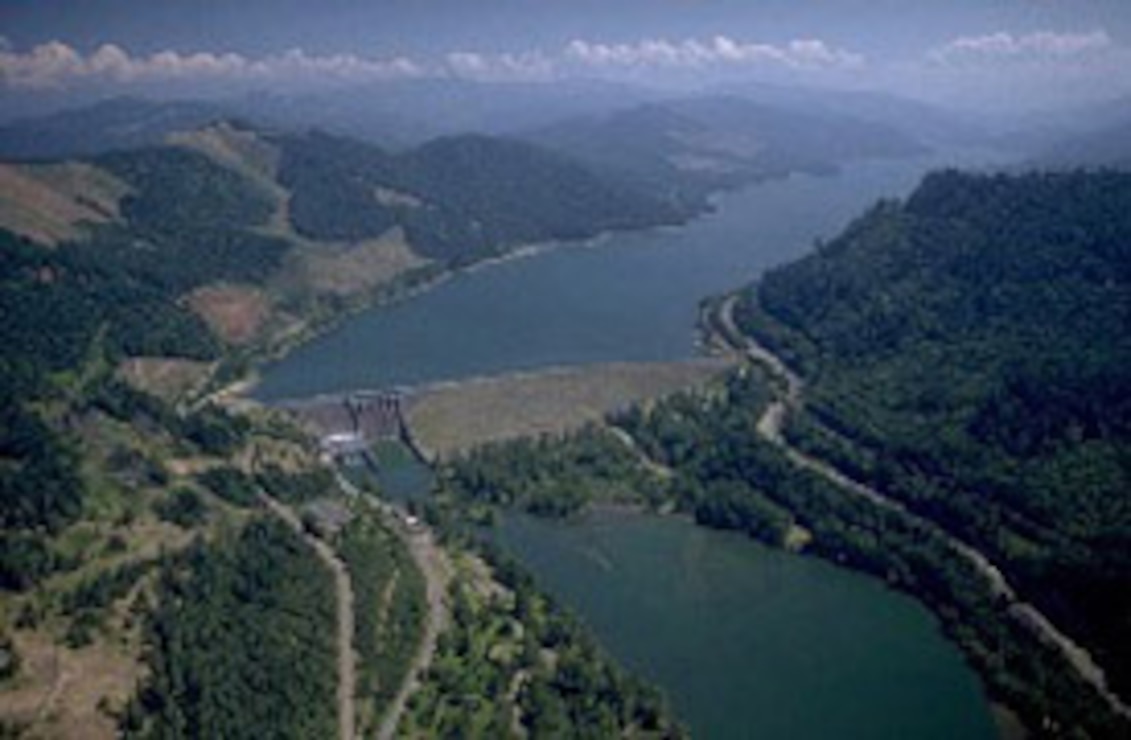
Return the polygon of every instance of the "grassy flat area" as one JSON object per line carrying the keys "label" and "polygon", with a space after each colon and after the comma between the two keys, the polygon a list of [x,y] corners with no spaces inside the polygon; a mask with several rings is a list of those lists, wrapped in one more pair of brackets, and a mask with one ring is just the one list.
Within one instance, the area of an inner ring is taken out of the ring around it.
{"label": "grassy flat area", "polygon": [[706,383],[720,374],[734,362],[725,358],[698,358],[684,361],[657,363],[615,363],[553,369],[436,385],[417,394],[406,409],[406,418],[421,447],[442,459],[487,442],[570,431],[620,408]]}

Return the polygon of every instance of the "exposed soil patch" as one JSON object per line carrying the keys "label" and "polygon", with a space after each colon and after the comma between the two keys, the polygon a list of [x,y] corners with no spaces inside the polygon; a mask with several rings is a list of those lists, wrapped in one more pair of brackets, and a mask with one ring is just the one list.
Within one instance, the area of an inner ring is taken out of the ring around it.
{"label": "exposed soil patch", "polygon": [[315,248],[307,248],[299,259],[296,268],[299,280],[315,292],[346,296],[365,292],[408,271],[425,265],[428,261],[415,254],[408,245],[401,228],[394,228],[378,239],[364,241],[350,246],[335,246],[323,244]]}
{"label": "exposed soil patch", "polygon": [[209,326],[217,335],[230,344],[241,345],[255,338],[262,327],[270,312],[270,301],[262,290],[250,286],[222,284],[202,287],[192,292],[188,298],[188,304]]}
{"label": "exposed soil patch", "polygon": [[12,635],[22,659],[21,673],[0,694],[0,717],[30,726],[29,737],[71,738],[86,740],[117,737],[116,721],[98,705],[119,711],[132,695],[143,669],[134,648],[103,640],[79,650],[72,650],[55,644],[50,637],[40,632],[17,632]]}
{"label": "exposed soil patch", "polygon": [[175,399],[202,383],[210,373],[213,366],[209,363],[182,359],[154,357],[127,358],[118,368],[118,373],[121,378],[137,389],[165,399]]}

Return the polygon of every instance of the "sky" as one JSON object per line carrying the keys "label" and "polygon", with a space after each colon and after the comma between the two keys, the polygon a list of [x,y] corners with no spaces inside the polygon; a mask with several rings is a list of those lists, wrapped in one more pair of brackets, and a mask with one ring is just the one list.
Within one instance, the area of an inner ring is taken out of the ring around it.
{"label": "sky", "polygon": [[1038,107],[1131,95],[1131,0],[637,0],[70,0],[0,0],[0,93],[56,95],[154,90],[190,95],[239,90],[289,91],[380,80],[444,77],[499,81],[549,81],[576,76],[685,88],[745,80],[843,88],[875,88],[964,107]]}

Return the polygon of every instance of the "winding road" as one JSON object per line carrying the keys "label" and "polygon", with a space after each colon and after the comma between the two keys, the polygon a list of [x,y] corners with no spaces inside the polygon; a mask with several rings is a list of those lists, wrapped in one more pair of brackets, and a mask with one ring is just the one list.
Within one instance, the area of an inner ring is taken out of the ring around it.
{"label": "winding road", "polygon": [[426,601],[428,609],[420,642],[396,696],[384,712],[377,734],[378,740],[391,740],[395,735],[408,700],[420,684],[420,677],[430,664],[435,653],[438,637],[447,624],[448,613],[445,601],[452,570],[448,557],[436,542],[431,531],[419,524],[409,525],[404,511],[363,492],[338,472],[337,479],[340,488],[349,496],[364,502],[379,513],[393,532],[402,539],[425,580]]}
{"label": "winding road", "polygon": [[750,360],[767,368],[770,374],[784,386],[784,391],[769,404],[757,424],[757,432],[762,438],[780,448],[794,464],[820,474],[832,483],[881,507],[900,512],[931,528],[945,538],[952,550],[971,564],[985,579],[994,595],[1006,603],[1008,614],[1043,642],[1057,648],[1082,680],[1091,685],[1116,714],[1131,719],[1131,708],[1109,687],[1103,670],[1087,651],[1059,629],[1033,605],[1023,600],[1002,572],[984,554],[928,519],[913,513],[903,504],[883,494],[876,489],[850,478],[826,462],[809,455],[790,444],[782,432],[789,413],[800,407],[804,389],[803,381],[779,357],[750,337],[740,331],[734,321],[733,311],[737,296],[731,294],[720,304],[714,315],[723,340]]}
{"label": "winding road", "polygon": [[447,611],[445,603],[450,570],[446,555],[437,545],[431,532],[426,529],[407,533],[407,544],[412,557],[425,578],[426,596],[428,611],[420,644],[408,669],[401,687],[391,704],[386,710],[377,734],[378,740],[390,740],[394,737],[409,698],[419,686],[421,676],[428,668],[435,652],[437,641],[447,622]]}

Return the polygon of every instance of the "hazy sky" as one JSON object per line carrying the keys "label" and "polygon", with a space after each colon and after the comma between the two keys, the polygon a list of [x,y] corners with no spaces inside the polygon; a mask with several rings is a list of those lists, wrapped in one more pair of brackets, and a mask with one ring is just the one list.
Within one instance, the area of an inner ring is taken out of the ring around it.
{"label": "hazy sky", "polygon": [[578,76],[685,85],[744,79],[824,85],[887,88],[932,99],[952,99],[970,105],[1033,105],[1066,99],[1111,97],[1131,93],[1131,0],[593,0],[270,0],[72,0],[0,0],[0,88],[23,93],[174,85],[177,89],[288,88],[379,79],[442,76],[500,80],[536,80]]}

